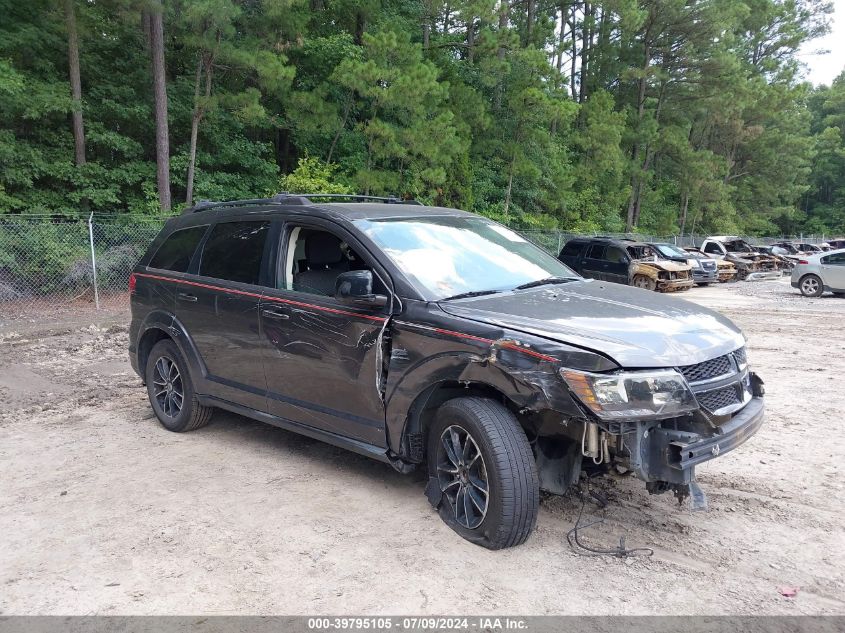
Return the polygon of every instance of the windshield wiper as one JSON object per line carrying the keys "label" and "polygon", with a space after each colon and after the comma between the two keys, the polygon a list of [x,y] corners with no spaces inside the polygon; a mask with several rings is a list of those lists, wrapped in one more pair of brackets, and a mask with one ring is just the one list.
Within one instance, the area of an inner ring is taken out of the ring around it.
{"label": "windshield wiper", "polygon": [[575,277],[562,277],[555,276],[529,282],[518,286],[513,290],[520,290],[551,284],[560,284],[579,280]]}
{"label": "windshield wiper", "polygon": [[461,293],[441,299],[439,301],[446,301],[464,298],[474,297],[499,293],[504,292],[501,290],[479,290],[477,291],[472,291]]}

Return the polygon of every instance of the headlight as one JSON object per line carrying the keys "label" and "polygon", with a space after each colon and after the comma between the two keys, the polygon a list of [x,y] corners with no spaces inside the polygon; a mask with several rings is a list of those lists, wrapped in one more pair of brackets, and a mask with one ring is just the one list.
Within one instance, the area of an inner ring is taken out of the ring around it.
{"label": "headlight", "polygon": [[594,413],[599,417],[606,420],[631,419],[651,419],[671,417],[697,409],[698,405],[683,376],[674,370],[661,370],[607,374],[583,372],[562,368],[560,374],[577,398]]}
{"label": "headlight", "polygon": [[690,264],[692,268],[701,268],[700,263],[697,259],[693,258],[686,261]]}

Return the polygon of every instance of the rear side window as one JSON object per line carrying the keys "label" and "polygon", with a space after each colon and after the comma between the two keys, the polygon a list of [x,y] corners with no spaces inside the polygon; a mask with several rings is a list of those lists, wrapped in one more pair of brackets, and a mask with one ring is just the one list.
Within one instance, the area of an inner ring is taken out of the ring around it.
{"label": "rear side window", "polygon": [[565,244],[559,256],[566,256],[573,257],[578,255],[582,249],[584,243],[580,242],[570,241]]}
{"label": "rear side window", "polygon": [[845,266],[845,253],[840,253],[836,254],[830,255],[822,259],[824,264],[833,265],[841,265]]}
{"label": "rear side window", "polygon": [[202,252],[199,274],[208,277],[250,284],[259,284],[261,264],[270,226],[270,222],[229,222],[217,224],[212,230]]}
{"label": "rear side window", "polygon": [[189,266],[194,253],[208,226],[204,225],[174,231],[160,246],[149,263],[148,267],[178,272],[186,272]]}

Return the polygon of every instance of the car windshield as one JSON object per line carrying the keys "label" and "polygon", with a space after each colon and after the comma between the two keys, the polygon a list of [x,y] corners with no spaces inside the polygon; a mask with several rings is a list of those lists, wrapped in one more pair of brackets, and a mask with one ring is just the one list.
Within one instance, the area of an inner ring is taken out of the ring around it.
{"label": "car windshield", "polygon": [[549,279],[550,283],[564,279],[581,279],[578,275],[562,263],[513,231],[481,217],[444,216],[355,220],[354,224],[384,251],[424,297],[431,300],[439,300],[469,293],[481,293],[510,290],[528,283]]}
{"label": "car windshield", "polygon": [[655,247],[660,253],[666,257],[677,257],[688,258],[689,254],[685,251],[673,245],[669,244],[656,244]]}

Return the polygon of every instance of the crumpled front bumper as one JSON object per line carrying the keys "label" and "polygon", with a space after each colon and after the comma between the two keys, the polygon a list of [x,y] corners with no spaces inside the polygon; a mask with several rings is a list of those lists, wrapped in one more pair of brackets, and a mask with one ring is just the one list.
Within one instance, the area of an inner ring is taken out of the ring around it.
{"label": "crumpled front bumper", "polygon": [[677,280],[657,280],[657,290],[661,292],[672,292],[685,290],[691,288],[695,282],[691,279],[681,279]]}
{"label": "crumpled front bumper", "polygon": [[741,445],[756,433],[762,425],[765,419],[763,397],[755,397],[736,415],[718,428],[718,433],[703,437],[699,435],[663,429],[658,429],[656,441],[661,444],[661,452],[664,457],[664,465],[676,470],[685,470],[726,453]]}
{"label": "crumpled front bumper", "polygon": [[629,454],[627,466],[633,470],[637,477],[647,482],[659,482],[673,486],[688,486],[695,476],[695,466],[720,456],[740,446],[756,433],[763,424],[765,417],[763,396],[753,396],[743,408],[726,421],[707,433],[694,432],[666,426],[658,426],[649,428],[641,427],[641,431],[626,436],[625,441]]}

